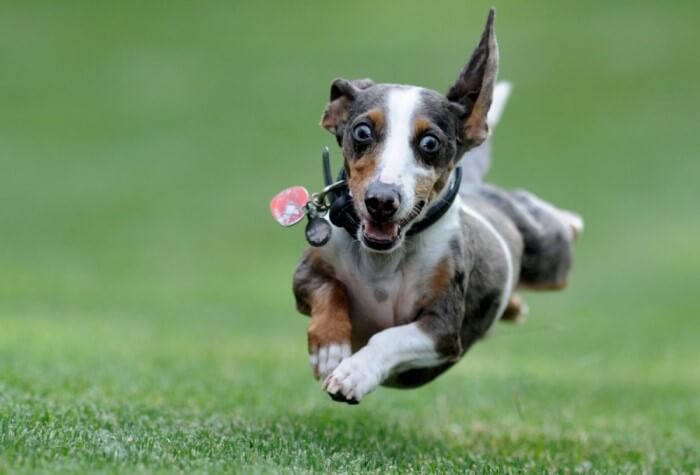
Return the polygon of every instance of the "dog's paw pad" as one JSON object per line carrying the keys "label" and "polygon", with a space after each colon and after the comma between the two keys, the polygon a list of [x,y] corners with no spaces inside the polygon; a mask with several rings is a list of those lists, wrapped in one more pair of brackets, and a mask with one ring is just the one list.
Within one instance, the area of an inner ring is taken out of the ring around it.
{"label": "dog's paw pad", "polygon": [[351,349],[349,341],[342,343],[331,343],[312,350],[309,356],[309,362],[312,368],[314,375],[317,379],[325,379],[333,370],[337,368],[340,363],[351,355]]}
{"label": "dog's paw pad", "polygon": [[354,399],[348,399],[343,395],[340,393],[328,393],[329,397],[335,401],[338,402],[342,402],[346,403],[350,405],[355,405],[359,404],[359,401],[353,398]]}

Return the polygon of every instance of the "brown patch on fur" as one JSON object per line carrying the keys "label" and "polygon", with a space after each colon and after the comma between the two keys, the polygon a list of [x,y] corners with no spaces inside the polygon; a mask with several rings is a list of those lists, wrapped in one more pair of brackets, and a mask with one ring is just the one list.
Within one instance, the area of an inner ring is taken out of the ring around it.
{"label": "brown patch on fur", "polygon": [[446,169],[436,178],[435,173],[433,173],[427,176],[421,176],[416,178],[416,183],[414,189],[415,196],[417,201],[423,200],[431,202],[437,198],[447,184],[451,172],[454,167],[451,165]]}
{"label": "brown patch on fur", "polygon": [[374,149],[357,159],[346,162],[348,173],[348,186],[352,194],[355,203],[364,203],[364,196],[370,182],[375,175],[379,152],[379,148],[375,147]]}
{"label": "brown patch on fur", "polygon": [[349,299],[345,286],[335,278],[334,268],[322,259],[317,249],[309,248],[304,254],[295,272],[293,283],[293,289],[299,311],[311,317],[307,328],[308,348],[310,354],[314,349],[333,343],[349,343],[351,338],[351,325],[349,313]]}
{"label": "brown patch on fur", "polygon": [[351,334],[351,324],[349,314],[349,301],[346,289],[339,281],[334,279],[326,282],[313,293],[311,304],[311,318],[307,327],[308,346],[309,354],[315,349],[333,343],[343,343],[350,342]]}
{"label": "brown patch on fur", "polygon": [[416,197],[416,201],[425,201],[432,200],[436,196],[435,191],[435,184],[434,173],[429,175],[416,177],[414,189],[414,196]]}
{"label": "brown patch on fur", "polygon": [[464,137],[468,148],[479,145],[488,138],[487,114],[491,104],[493,91],[498,65],[498,49],[493,26],[495,16],[495,12],[492,8],[489,13],[485,27],[480,40],[470,59],[461,72],[457,80],[446,94],[449,100],[460,103],[469,110],[469,116],[464,124]]}
{"label": "brown patch on fur", "polygon": [[445,256],[438,264],[433,271],[429,280],[425,291],[418,303],[418,307],[421,308],[428,306],[434,302],[444,294],[445,289],[449,286],[454,273],[454,267],[449,256]]}
{"label": "brown patch on fur", "polygon": [[370,110],[367,114],[368,117],[372,122],[376,130],[380,131],[384,129],[386,123],[384,114],[381,109],[376,108]]}
{"label": "brown patch on fur", "polygon": [[489,129],[486,120],[488,111],[490,107],[490,97],[488,101],[482,101],[480,97],[480,100],[477,100],[469,116],[465,122],[464,127],[465,138],[475,146],[479,145],[487,139],[489,134]]}
{"label": "brown patch on fur", "polygon": [[451,163],[448,167],[440,176],[435,182],[433,188],[431,196],[431,200],[435,199],[442,191],[447,185],[450,175],[454,167]]}
{"label": "brown patch on fur", "polygon": [[449,284],[453,274],[453,268],[452,263],[449,257],[444,257],[434,270],[429,283],[429,290],[433,297],[433,299],[440,295]]}
{"label": "brown patch on fur", "polygon": [[425,132],[431,129],[431,123],[428,119],[422,118],[418,118],[414,121],[413,128],[413,137],[417,137],[421,135]]}
{"label": "brown patch on fur", "polygon": [[511,297],[501,318],[502,321],[519,324],[525,322],[525,317],[528,311],[528,306],[519,295],[515,294],[511,296]]}

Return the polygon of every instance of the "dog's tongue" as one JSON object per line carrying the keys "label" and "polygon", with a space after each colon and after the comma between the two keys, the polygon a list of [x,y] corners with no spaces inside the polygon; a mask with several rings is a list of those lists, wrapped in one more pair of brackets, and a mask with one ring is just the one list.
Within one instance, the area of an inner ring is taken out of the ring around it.
{"label": "dog's tongue", "polygon": [[399,230],[399,223],[378,223],[367,220],[364,223],[364,231],[365,237],[375,241],[392,241],[397,238]]}

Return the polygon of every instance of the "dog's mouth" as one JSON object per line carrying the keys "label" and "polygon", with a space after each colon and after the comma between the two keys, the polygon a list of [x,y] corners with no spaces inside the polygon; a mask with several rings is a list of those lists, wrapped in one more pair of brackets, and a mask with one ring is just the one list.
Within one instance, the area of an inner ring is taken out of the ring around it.
{"label": "dog's mouth", "polygon": [[391,249],[398,240],[400,236],[401,228],[399,222],[378,223],[368,219],[363,219],[361,225],[362,238],[365,244],[372,249],[384,251]]}
{"label": "dog's mouth", "polygon": [[401,239],[404,231],[408,226],[421,212],[426,204],[425,201],[421,201],[415,206],[410,214],[405,218],[399,221],[391,221],[384,223],[377,222],[371,219],[365,218],[361,220],[361,233],[364,244],[371,249],[378,251],[387,251],[397,246]]}

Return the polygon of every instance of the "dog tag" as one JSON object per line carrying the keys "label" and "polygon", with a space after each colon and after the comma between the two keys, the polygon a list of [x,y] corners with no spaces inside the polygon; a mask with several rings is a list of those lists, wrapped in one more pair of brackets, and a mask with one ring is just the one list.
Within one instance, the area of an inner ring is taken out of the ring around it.
{"label": "dog tag", "polygon": [[309,213],[309,220],[306,226],[305,233],[306,239],[309,244],[314,247],[320,247],[325,245],[330,239],[332,230],[331,226],[326,220],[319,216],[314,212]]}
{"label": "dog tag", "polygon": [[310,198],[309,192],[303,187],[299,186],[283,190],[276,195],[270,202],[270,210],[274,219],[281,225],[287,227],[292,226],[300,222],[306,214],[305,207]]}

